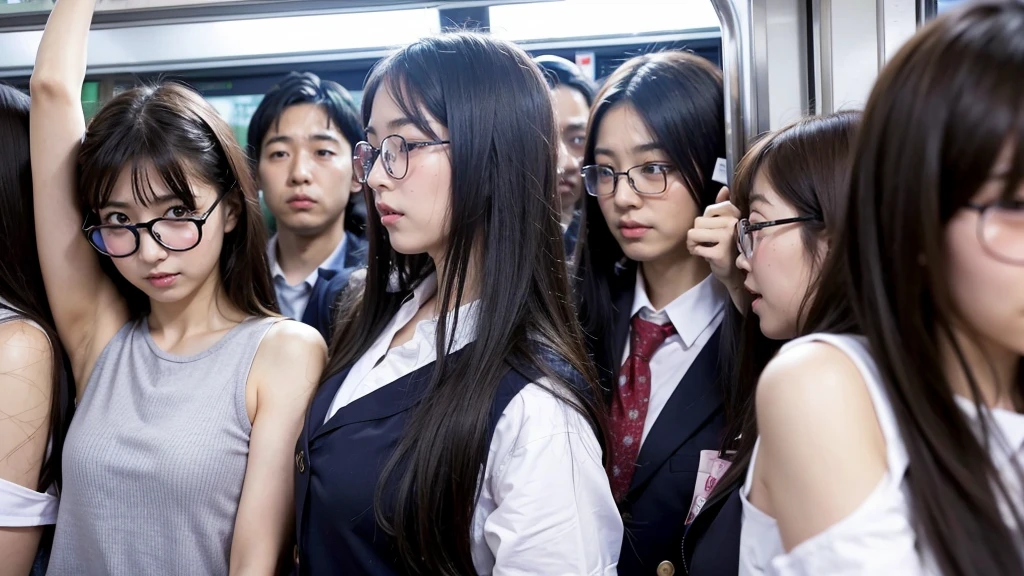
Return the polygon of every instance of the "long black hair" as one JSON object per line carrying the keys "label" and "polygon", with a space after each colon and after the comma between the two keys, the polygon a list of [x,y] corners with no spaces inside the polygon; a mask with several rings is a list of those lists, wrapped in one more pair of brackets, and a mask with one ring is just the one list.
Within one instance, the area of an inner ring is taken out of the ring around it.
{"label": "long black hair", "polygon": [[[666,51],[636,57],[624,63],[610,76],[599,92],[592,107],[584,158],[585,166],[595,162],[596,135],[606,114],[617,105],[631,105],[678,172],[701,212],[714,202],[721,186],[711,179],[717,160],[725,157],[724,91],[721,71],[707,60],[688,52]],[[611,349],[613,339],[603,337],[611,332],[614,314],[611,296],[630,288],[635,281],[636,262],[626,257],[604,218],[596,197],[586,195],[580,236],[583,240],[577,247],[577,293],[580,316],[585,333],[594,341],[604,341],[606,350],[594,350],[600,358],[617,359],[622,352]],[[618,366],[603,366],[599,361],[603,380],[617,373]],[[735,321],[727,318],[726,325],[733,325]]]}
{"label": "long black hair", "polygon": [[[801,316],[813,300],[823,264],[816,256],[818,242],[823,239],[833,245],[845,217],[849,173],[857,131],[861,116],[860,112],[848,111],[828,115],[808,117],[779,130],[767,134],[754,144],[738,165],[730,197],[745,217],[749,215],[754,182],[759,174],[766,179],[781,199],[793,207],[797,215],[816,219],[801,224],[801,237],[806,256],[811,264],[811,281],[799,310]],[[786,341],[768,339],[761,331],[759,320],[748,304],[741,326],[736,367],[726,391],[727,428],[722,451],[735,450],[730,468],[716,486],[711,501],[743,484],[758,434],[756,417],[755,394],[758,378],[767,364]],[[798,329],[803,322],[798,318]]]}
{"label": "long black hair", "polygon": [[[1024,570],[1019,534],[1005,522],[1000,503],[1005,503],[1018,528],[1023,520],[1020,497],[1007,486],[993,464],[990,443],[981,438],[954,398],[944,344],[967,379],[975,406],[981,408],[981,394],[963,348],[953,335],[958,313],[948,282],[945,230],[953,216],[965,208],[989,178],[997,160],[1009,147],[1011,155],[1001,200],[1009,202],[1024,183],[1024,4],[1020,0],[981,0],[939,17],[911,39],[882,71],[868,101],[852,167],[847,229],[830,255],[808,321],[808,331],[840,331],[850,318],[866,338],[890,400],[909,461],[907,483],[914,530],[945,575],[1020,575]],[[983,432],[995,426],[987,410],[978,409]],[[1016,392],[1024,391],[1024,366],[1017,366]],[[828,310],[838,302],[843,313]]]}
{"label": "long black hair", "polygon": [[29,139],[29,97],[9,86],[0,83],[0,165],[0,246],[4,247],[4,254],[0,261],[0,296],[13,311],[39,325],[48,337],[52,348],[52,379],[48,435],[52,445],[42,464],[38,486],[39,491],[61,485],[61,456],[68,425],[74,408],[74,391],[70,368],[59,339],[49,308],[38,259],[33,211]]}
{"label": "long black hair", "polygon": [[[540,71],[516,45],[480,34],[454,33],[419,40],[380,62],[370,74],[364,90],[363,119],[368,124],[376,92],[387,89],[407,117],[425,134],[437,138],[427,121],[428,115],[447,128],[450,142],[451,194],[444,276],[438,279],[439,318],[447,318],[464,296],[467,273],[479,279],[479,321],[476,340],[457,355],[444,355],[457,328],[457,314],[451,326],[439,321],[435,345],[439,353],[428,393],[413,413],[393,457],[379,481],[375,507],[378,523],[395,536],[401,563],[409,573],[445,575],[474,574],[469,538],[479,474],[488,457],[488,415],[499,384],[510,363],[531,366],[564,384],[557,393],[589,420],[602,440],[605,428],[594,390],[570,385],[543,359],[542,346],[556,352],[590,383],[595,381],[571,303],[556,206],[556,132],[550,96]],[[350,306],[342,304],[325,379],[360,357],[382,333],[409,293],[435,270],[427,254],[402,255],[391,247],[367,187],[369,254],[365,286]],[[393,273],[397,279],[397,291],[387,291]]]}
{"label": "long black hair", "polygon": [[[268,240],[266,227],[261,217],[256,186],[247,160],[230,127],[198,93],[183,84],[167,82],[157,85],[136,87],[121,93],[105,105],[90,122],[79,153],[79,197],[84,213],[94,212],[106,204],[123,169],[130,168],[133,195],[143,205],[154,195],[145,169],[151,166],[172,192],[190,209],[195,209],[195,198],[190,186],[190,177],[199,178],[225,195],[224,203],[238,214],[238,226],[226,234],[219,262],[221,281],[227,297],[243,313],[253,316],[265,316],[277,313],[276,297],[271,283],[266,250]],[[109,257],[101,257],[101,266],[126,300],[131,316],[138,319],[149,313],[150,299],[118,273]]]}

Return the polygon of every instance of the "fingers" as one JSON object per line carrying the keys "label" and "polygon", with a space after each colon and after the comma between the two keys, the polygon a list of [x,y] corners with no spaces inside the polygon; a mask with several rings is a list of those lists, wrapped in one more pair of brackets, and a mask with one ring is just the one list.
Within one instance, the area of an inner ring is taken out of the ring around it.
{"label": "fingers", "polygon": [[692,228],[687,235],[687,247],[692,253],[694,248],[700,246],[708,246],[713,247],[725,243],[731,250],[731,246],[735,243],[733,231],[722,228],[714,229],[702,228]]}
{"label": "fingers", "polygon": [[716,198],[715,203],[721,203],[726,202],[730,200],[730,191],[728,187],[723,187],[719,192]]}
{"label": "fingers", "polygon": [[730,216],[719,216],[715,217],[703,216],[695,218],[693,229],[734,229],[738,218]]}
{"label": "fingers", "polygon": [[740,210],[729,201],[725,201],[710,205],[706,208],[703,216],[706,218],[723,217],[730,217],[735,219],[739,219],[741,215]]}

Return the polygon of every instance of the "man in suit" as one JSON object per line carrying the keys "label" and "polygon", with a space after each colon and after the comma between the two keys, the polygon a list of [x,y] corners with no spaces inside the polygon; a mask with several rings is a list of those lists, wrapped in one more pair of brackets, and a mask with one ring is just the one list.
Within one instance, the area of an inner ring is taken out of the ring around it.
{"label": "man in suit", "polygon": [[365,242],[362,237],[362,222],[357,221],[355,207],[361,195],[361,186],[353,176],[352,147],[364,137],[356,104],[346,90],[336,83],[321,79],[314,74],[293,72],[267,92],[250,122],[248,136],[250,153],[266,205],[276,221],[277,229],[267,248],[273,282],[282,315],[311,324],[315,324],[315,312],[307,306],[316,286],[336,277],[344,277],[365,262]]}

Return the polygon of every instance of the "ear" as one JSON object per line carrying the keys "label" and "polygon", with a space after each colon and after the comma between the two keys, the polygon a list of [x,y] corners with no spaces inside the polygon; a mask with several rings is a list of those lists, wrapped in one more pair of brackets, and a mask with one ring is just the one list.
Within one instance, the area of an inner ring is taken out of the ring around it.
{"label": "ear", "polygon": [[239,218],[242,208],[239,201],[239,197],[242,193],[237,185],[228,191],[229,197],[225,199],[225,225],[224,230],[225,234],[232,232],[237,226]]}
{"label": "ear", "polygon": [[361,193],[362,189],[362,185],[353,174],[351,185],[350,188],[350,193],[356,194]]}
{"label": "ear", "polygon": [[716,198],[715,203],[721,203],[730,200],[730,191],[728,187],[722,187],[718,194]]}

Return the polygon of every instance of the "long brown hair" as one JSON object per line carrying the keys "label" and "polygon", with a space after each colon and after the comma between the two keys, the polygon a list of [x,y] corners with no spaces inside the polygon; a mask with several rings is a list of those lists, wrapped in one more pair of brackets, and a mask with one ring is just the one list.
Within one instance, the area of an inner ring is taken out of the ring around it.
{"label": "long brown hair", "polygon": [[[738,165],[730,196],[743,215],[749,215],[754,182],[758,175],[765,177],[779,197],[792,206],[798,216],[809,216],[816,220],[801,223],[802,243],[811,265],[812,277],[800,309],[800,316],[814,298],[823,263],[817,257],[817,243],[823,239],[833,244],[845,216],[848,181],[855,139],[861,116],[860,112],[849,111],[826,115],[809,117],[764,136],[753,145]],[[740,333],[737,366],[725,395],[727,427],[722,450],[736,450],[732,464],[715,489],[714,500],[740,485],[744,480],[757,436],[755,393],[758,378],[766,365],[785,342],[769,339],[762,334],[757,316],[748,305]]]}
{"label": "long brown hair", "polygon": [[[432,138],[437,137],[427,120],[428,114],[450,131],[451,195],[445,273],[438,280],[439,318],[456,312],[452,325],[438,321],[435,346],[438,353],[426,398],[415,408],[394,454],[378,481],[375,508],[377,522],[395,537],[401,569],[412,574],[449,575],[474,574],[470,542],[473,513],[478,496],[478,477],[488,458],[490,411],[499,385],[510,364],[541,372],[560,386],[555,393],[590,422],[600,440],[605,436],[603,413],[598,404],[594,372],[585,352],[582,333],[572,308],[556,204],[556,130],[549,90],[537,66],[516,45],[481,34],[451,33],[419,40],[380,62],[370,74],[363,94],[363,121],[368,124],[375,93],[385,88],[416,127]],[[350,294],[341,308],[324,377],[334,376],[365,353],[392,319],[407,295],[435,270],[427,254],[403,255],[391,248],[368,186],[364,186],[368,211],[368,268],[364,289]],[[462,302],[468,270],[477,262],[476,277],[480,279],[476,339],[459,354],[445,355],[460,319],[451,303]],[[585,381],[569,381],[571,370]],[[394,277],[397,290],[388,291]]]}
{"label": "long brown hair", "polygon": [[[981,188],[1009,141],[1014,152],[1003,195],[1008,200],[1024,181],[1024,2],[1017,0],[979,1],[937,19],[912,38],[883,70],[869,99],[852,170],[847,232],[830,255],[817,300],[808,317],[807,331],[842,331],[850,316],[826,309],[848,301],[852,319],[866,337],[885,386],[909,459],[907,479],[914,529],[944,574],[988,576],[1024,574],[1019,537],[1005,524],[999,502],[1007,502],[1018,527],[1022,523],[1019,495],[1011,495],[994,467],[987,442],[979,438],[955,400],[939,342],[947,341],[967,378],[985,431],[995,426],[982,404],[978,385],[952,332],[957,311],[947,283],[948,273],[944,248],[944,228]],[[1017,370],[1017,388],[1024,391],[1024,370]]]}
{"label": "long brown hair", "polygon": [[[0,84],[0,163],[0,244],[4,251],[0,264],[0,297],[9,304],[8,308],[40,326],[49,338],[52,350],[52,374],[48,437],[51,444],[40,471],[38,490],[47,490],[52,484],[60,489],[62,479],[61,456],[68,425],[74,409],[74,390],[69,367],[49,309],[36,246],[29,140],[29,97],[9,86]],[[9,456],[0,453],[0,459]]]}
{"label": "long brown hair", "polygon": [[[105,204],[124,168],[129,167],[135,200],[144,205],[152,199],[153,193],[146,171],[151,168],[187,208],[195,210],[195,198],[189,182],[193,178],[215,187],[226,196],[224,201],[238,216],[238,224],[225,238],[219,262],[220,276],[227,298],[244,313],[253,316],[266,316],[277,312],[276,298],[272,287],[266,254],[267,232],[260,212],[256,186],[245,155],[238,144],[230,127],[200,95],[184,85],[170,82],[158,85],[135,87],[120,94],[107,103],[90,122],[78,158],[80,171],[79,195],[84,213],[95,211]],[[119,274],[108,257],[101,257],[101,264],[126,300],[133,319],[149,314],[150,305],[148,297]]]}

